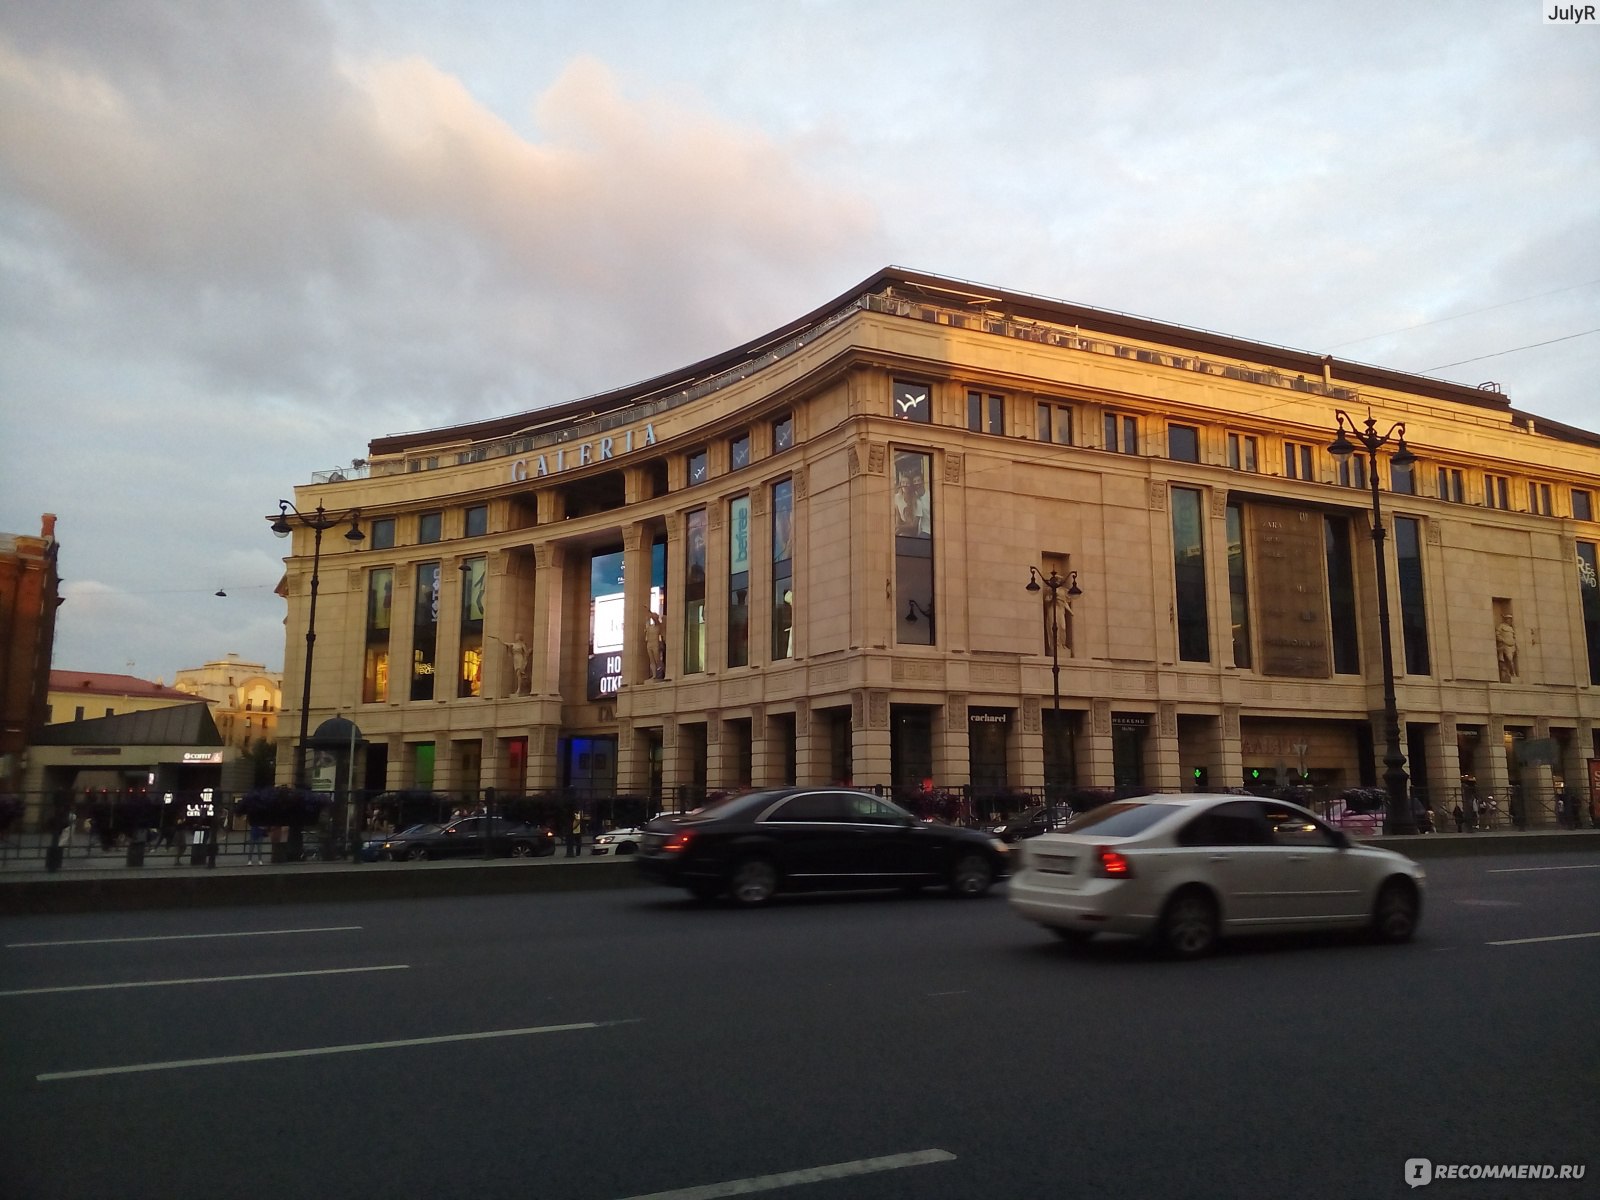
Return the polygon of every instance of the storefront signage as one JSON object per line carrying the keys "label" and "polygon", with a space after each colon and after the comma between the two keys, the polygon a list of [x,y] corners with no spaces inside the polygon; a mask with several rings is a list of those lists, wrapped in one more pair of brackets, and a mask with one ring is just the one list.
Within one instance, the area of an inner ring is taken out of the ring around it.
{"label": "storefront signage", "polygon": [[588,674],[588,698],[594,700],[617,695],[622,684],[622,653],[617,653],[590,654]]}
{"label": "storefront signage", "polygon": [[1246,507],[1254,593],[1259,602],[1260,673],[1305,678],[1329,678],[1332,670],[1328,631],[1328,614],[1323,517],[1318,511],[1252,503]]}
{"label": "storefront signage", "polygon": [[1009,720],[1009,712],[1002,711],[998,712],[986,711],[969,711],[969,723],[976,723],[1006,724]]}
{"label": "storefront signage", "polygon": [[212,752],[182,752],[182,764],[222,764],[224,754],[220,751]]}
{"label": "storefront signage", "polygon": [[618,455],[629,453],[638,447],[650,447],[657,443],[652,423],[646,423],[641,431],[627,429],[620,437],[606,436],[585,442],[561,446],[529,458],[519,458],[511,463],[510,474],[512,482],[523,482],[530,478],[545,477],[562,471],[612,459]]}

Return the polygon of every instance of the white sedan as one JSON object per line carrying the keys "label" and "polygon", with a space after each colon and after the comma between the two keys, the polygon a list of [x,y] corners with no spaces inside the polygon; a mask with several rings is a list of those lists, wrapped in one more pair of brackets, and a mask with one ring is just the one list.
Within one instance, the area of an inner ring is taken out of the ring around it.
{"label": "white sedan", "polygon": [[591,848],[591,854],[596,855],[612,854],[619,856],[635,853],[644,836],[640,829],[632,827],[604,832],[595,836]]}
{"label": "white sedan", "polygon": [[1061,830],[1019,842],[1020,859],[1007,891],[1014,911],[1046,927],[1068,943],[1083,943],[1099,932],[1143,936],[1177,957],[1194,958],[1211,950],[1219,937],[1245,933],[1367,927],[1381,940],[1399,942],[1412,937],[1421,912],[1424,872],[1414,860],[1390,850],[1359,844],[1297,805],[1238,795],[1155,795],[1103,805],[1076,818]]}

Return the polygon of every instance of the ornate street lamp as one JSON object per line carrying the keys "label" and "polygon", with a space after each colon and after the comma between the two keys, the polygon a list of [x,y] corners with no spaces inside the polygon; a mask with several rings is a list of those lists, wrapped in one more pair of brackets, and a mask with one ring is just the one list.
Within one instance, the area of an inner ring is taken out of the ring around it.
{"label": "ornate street lamp", "polygon": [[[1053,568],[1048,576],[1042,575],[1037,568],[1029,565],[1029,580],[1024,590],[1042,595],[1044,637],[1051,656],[1053,696],[1051,742],[1056,748],[1055,758],[1058,771],[1060,764],[1059,744],[1060,724],[1059,648],[1063,630],[1062,607],[1070,614],[1072,601],[1083,594],[1077,583],[1078,572],[1072,570],[1065,579]],[[1061,599],[1063,593],[1066,598],[1064,605]],[[1052,799],[1047,790],[1047,801]]]}
{"label": "ornate street lamp", "polygon": [[908,609],[905,620],[909,623],[916,624],[919,616],[927,619],[930,625],[930,642],[934,640],[934,606],[932,602],[924,606],[914,599],[909,599],[908,604]]}
{"label": "ornate street lamp", "polygon": [[1384,435],[1377,434],[1377,421],[1369,415],[1360,431],[1345,411],[1336,409],[1336,437],[1327,450],[1343,465],[1356,451],[1346,432],[1367,452],[1372,506],[1372,535],[1377,588],[1384,703],[1384,729],[1386,746],[1384,779],[1389,799],[1386,828],[1388,834],[1413,834],[1418,831],[1410,807],[1404,756],[1400,748],[1400,736],[1394,677],[1386,569],[1383,545],[1386,535],[1382,521],[1377,451],[1393,439],[1397,446],[1390,467],[1408,467],[1417,460],[1405,443],[1405,424],[1396,421]]}
{"label": "ornate street lamp", "polygon": [[319,584],[320,551],[322,535],[325,530],[348,521],[350,527],[343,537],[354,546],[361,543],[365,537],[358,524],[360,513],[359,508],[340,513],[329,513],[321,504],[310,514],[302,513],[289,501],[279,500],[280,513],[271,526],[272,532],[281,539],[289,537],[296,525],[314,530],[314,538],[301,706],[299,716],[299,736],[296,752],[294,783],[298,789],[307,787],[306,768],[306,748],[314,655],[316,610]]}

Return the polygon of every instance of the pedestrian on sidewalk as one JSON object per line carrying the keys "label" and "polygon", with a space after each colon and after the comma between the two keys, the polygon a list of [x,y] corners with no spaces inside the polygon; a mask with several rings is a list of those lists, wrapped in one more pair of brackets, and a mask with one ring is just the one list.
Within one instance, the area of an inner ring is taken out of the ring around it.
{"label": "pedestrian on sidewalk", "polygon": [[575,807],[572,812],[565,843],[565,857],[577,857],[582,855],[581,841],[583,825],[581,811]]}
{"label": "pedestrian on sidewalk", "polygon": [[1453,809],[1452,814],[1456,827],[1458,833],[1463,832],[1465,827],[1465,814],[1458,800]]}
{"label": "pedestrian on sidewalk", "polygon": [[247,864],[259,864],[263,863],[262,852],[262,844],[265,838],[265,829],[256,819],[252,818],[249,825],[247,845]]}

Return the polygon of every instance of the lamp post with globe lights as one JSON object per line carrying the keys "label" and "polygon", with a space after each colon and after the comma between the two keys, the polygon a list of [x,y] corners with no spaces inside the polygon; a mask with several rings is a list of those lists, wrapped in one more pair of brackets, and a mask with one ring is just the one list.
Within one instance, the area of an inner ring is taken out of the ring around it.
{"label": "lamp post with globe lights", "polygon": [[348,521],[349,528],[343,537],[355,547],[365,540],[359,525],[360,508],[331,514],[320,503],[312,513],[301,513],[291,502],[279,500],[280,512],[271,525],[272,532],[279,538],[288,538],[297,526],[314,530],[301,705],[299,716],[299,730],[294,771],[295,788],[303,789],[307,786],[306,769],[306,749],[316,633],[316,614],[319,585],[320,554],[323,531]]}
{"label": "lamp post with globe lights", "polygon": [[1385,763],[1384,780],[1389,800],[1385,831],[1390,834],[1415,834],[1418,830],[1411,811],[1405,760],[1401,748],[1391,638],[1387,577],[1383,546],[1386,534],[1383,524],[1376,453],[1393,439],[1396,447],[1390,461],[1392,467],[1410,467],[1416,460],[1405,442],[1405,423],[1395,422],[1385,434],[1377,434],[1377,421],[1369,414],[1361,430],[1344,410],[1336,410],[1336,437],[1327,449],[1341,464],[1348,462],[1359,446],[1367,451],[1372,510],[1372,534],[1377,590],[1384,706]]}
{"label": "lamp post with globe lights", "polygon": [[[1058,750],[1053,756],[1059,772],[1060,702],[1059,649],[1064,630],[1063,611],[1071,613],[1071,602],[1083,594],[1077,583],[1078,571],[1071,571],[1063,578],[1053,566],[1048,576],[1043,575],[1037,568],[1030,565],[1028,582],[1024,590],[1040,594],[1043,608],[1043,627],[1052,662],[1052,717],[1049,744]],[[1054,800],[1047,785],[1047,800]]]}

